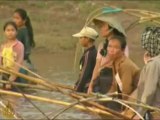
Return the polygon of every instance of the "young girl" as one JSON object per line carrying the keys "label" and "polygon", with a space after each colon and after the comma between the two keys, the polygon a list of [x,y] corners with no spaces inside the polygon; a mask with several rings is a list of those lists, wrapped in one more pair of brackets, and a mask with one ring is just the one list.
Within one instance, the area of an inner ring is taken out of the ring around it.
{"label": "young girl", "polygon": [[[17,33],[17,28],[15,23],[11,21],[7,22],[4,26],[4,32],[6,39],[2,45],[1,44],[0,51],[0,62],[1,66],[5,67],[3,68],[11,69],[18,72],[20,68],[13,62],[15,62],[19,64],[22,64],[23,63],[24,53],[24,48],[23,44],[19,41],[18,41],[16,37]],[[3,74],[2,76],[3,80],[7,80],[13,82],[13,81],[18,82],[19,82],[19,80],[15,75],[11,74]],[[12,84],[4,84],[3,87],[5,89],[10,89],[14,90],[13,86],[10,85]]]}
{"label": "young girl", "polygon": [[31,53],[31,48],[34,47],[35,47],[35,45],[33,31],[31,23],[29,16],[28,16],[26,11],[24,9],[18,8],[20,9],[16,9],[14,12],[13,17],[13,21],[15,22],[18,29],[17,39],[23,43],[24,47],[24,59],[26,62],[31,64],[31,62],[29,56]]}

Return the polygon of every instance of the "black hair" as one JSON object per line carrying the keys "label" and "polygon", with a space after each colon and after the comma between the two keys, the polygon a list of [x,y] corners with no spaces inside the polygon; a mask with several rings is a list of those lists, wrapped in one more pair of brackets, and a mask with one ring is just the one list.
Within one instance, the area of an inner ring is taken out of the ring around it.
{"label": "black hair", "polygon": [[12,25],[15,29],[17,32],[17,27],[15,23],[16,22],[10,21],[9,21],[5,23],[3,28],[4,32],[5,30],[8,25]]}
{"label": "black hair", "polygon": [[125,50],[127,44],[126,39],[126,38],[121,36],[115,35],[116,36],[112,36],[109,40],[109,41],[112,40],[118,40],[119,41],[121,46],[121,50]]}
{"label": "black hair", "polygon": [[[103,44],[103,47],[100,51],[100,53],[104,58],[107,54],[108,40],[107,38]],[[113,29],[112,30],[113,36],[118,36],[123,38],[126,39],[125,35],[117,30],[118,29],[113,28],[110,26],[109,25],[109,30]]]}
{"label": "black hair", "polygon": [[35,47],[35,44],[33,30],[32,26],[29,16],[28,17],[27,13],[24,9],[20,8],[19,8],[14,11],[14,12],[19,14],[22,19],[25,20],[25,26],[27,27],[29,39],[31,41],[29,41],[31,46],[34,47]]}

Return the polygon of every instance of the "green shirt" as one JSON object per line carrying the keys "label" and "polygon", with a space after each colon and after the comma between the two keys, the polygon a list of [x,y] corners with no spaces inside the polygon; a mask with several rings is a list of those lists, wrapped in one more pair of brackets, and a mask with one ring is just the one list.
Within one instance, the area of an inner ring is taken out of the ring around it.
{"label": "green shirt", "polygon": [[23,28],[18,29],[17,39],[23,43],[24,47],[24,57],[27,55],[29,55],[31,51],[30,41],[29,38],[28,31],[26,27],[21,27]]}

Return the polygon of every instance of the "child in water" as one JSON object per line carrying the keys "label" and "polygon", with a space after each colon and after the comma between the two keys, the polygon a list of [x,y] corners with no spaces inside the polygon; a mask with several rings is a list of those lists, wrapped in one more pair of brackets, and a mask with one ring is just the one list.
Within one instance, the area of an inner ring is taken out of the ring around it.
{"label": "child in water", "polygon": [[[8,22],[7,21],[3,28],[6,39],[2,44],[0,48],[0,62],[1,66],[5,67],[3,68],[11,69],[17,72],[20,70],[19,66],[15,64],[15,62],[21,65],[22,65],[24,56],[24,48],[23,44],[19,41],[18,41],[16,37],[17,35],[17,27],[15,23],[11,21]],[[7,80],[13,82],[19,82],[19,78],[12,74],[2,74],[2,78],[3,80]],[[4,84],[3,87],[4,89],[11,90],[15,90],[15,88],[10,84]]]}
{"label": "child in water", "polygon": [[97,50],[96,49],[94,43],[98,36],[98,33],[93,29],[89,27],[85,27],[78,33],[73,35],[73,37],[77,37],[80,38],[80,43],[85,49],[85,50],[82,57],[81,56],[80,63],[80,73],[78,81],[76,82],[75,89],[78,92],[85,92],[86,94],[92,75],[93,71],[96,61]]}

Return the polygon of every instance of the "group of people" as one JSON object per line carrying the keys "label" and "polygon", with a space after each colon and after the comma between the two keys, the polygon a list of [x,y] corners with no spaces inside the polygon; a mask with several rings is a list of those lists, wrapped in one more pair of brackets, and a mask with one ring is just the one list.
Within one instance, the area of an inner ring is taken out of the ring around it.
{"label": "group of people", "polygon": [[[13,13],[12,20],[5,23],[3,28],[5,37],[5,39],[1,45],[0,48],[0,65],[5,68],[15,70],[13,71],[20,72],[26,74],[27,74],[27,71],[20,66],[24,65],[31,64],[30,56],[31,52],[31,48],[35,46],[33,31],[30,19],[27,13],[24,9],[18,8]],[[26,83],[27,81],[12,74],[8,74],[4,73],[3,72],[2,77],[3,80],[7,80],[11,82],[19,82]],[[3,84],[3,88],[9,90],[16,90],[16,87],[11,85],[12,84]]]}
{"label": "group of people", "polygon": [[[93,92],[97,93],[106,94],[113,93],[115,92],[120,94],[118,98],[127,100],[127,97],[123,95],[131,95],[136,89],[136,94],[135,98],[146,104],[153,106],[160,107],[160,27],[151,28],[147,28],[145,32],[142,37],[142,46],[145,50],[144,59],[145,65],[141,71],[139,67],[129,58],[129,52],[127,42],[126,40],[127,36],[125,31],[120,22],[113,18],[106,16],[102,15],[94,18],[92,22],[96,25],[100,32],[99,33],[94,29],[90,27],[86,26],[78,33],[74,34],[73,37],[77,37],[80,39],[80,43],[85,49],[83,54],[80,60],[80,72],[79,77],[74,87],[75,91],[80,92],[88,93],[89,94]],[[13,14],[13,20],[6,22],[3,29],[5,35],[5,39],[0,47],[0,63],[4,68],[8,68],[18,72],[26,73],[26,71],[19,66],[25,63],[31,64],[30,56],[31,52],[31,48],[35,46],[33,31],[32,27],[31,22],[27,13],[24,9],[16,9]],[[11,82],[25,82],[25,80],[16,76],[12,74],[8,74],[4,73],[2,76],[3,80],[7,80]],[[105,39],[99,45],[97,50],[94,44],[99,35]],[[104,104],[108,107],[115,110],[119,111],[121,110],[116,108],[120,105],[113,103],[108,104]],[[137,107],[137,111],[143,116],[149,113],[146,109],[138,108]],[[10,84],[4,84],[3,87],[5,89],[15,90],[16,88]],[[134,117],[137,118],[137,116]]]}
{"label": "group of people", "polygon": [[[73,35],[73,37],[77,37],[80,39],[80,43],[85,50],[81,59],[80,60],[80,72],[79,77],[74,87],[75,91],[80,92],[88,93],[89,94],[93,92],[98,93],[104,94],[115,93],[113,92],[119,93],[118,99],[122,99],[127,100],[129,99],[125,96],[131,96],[134,91],[136,92],[133,97],[138,100],[139,100],[143,103],[160,108],[160,28],[158,27],[149,28],[143,33],[141,42],[142,46],[145,50],[144,59],[145,65],[142,70],[129,58],[129,52],[126,39],[126,35],[125,31],[120,22],[113,18],[105,15],[101,15],[93,19],[93,23],[96,25],[99,30],[99,34],[93,28],[86,26],[78,33]],[[105,106],[118,111],[120,111],[123,109],[117,104],[113,103],[105,104]],[[138,107],[137,111],[144,117],[148,115],[152,112],[142,108]],[[96,39],[97,39],[99,35],[105,39],[100,43],[97,51],[94,43]],[[140,117],[132,115],[136,120]]]}

